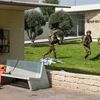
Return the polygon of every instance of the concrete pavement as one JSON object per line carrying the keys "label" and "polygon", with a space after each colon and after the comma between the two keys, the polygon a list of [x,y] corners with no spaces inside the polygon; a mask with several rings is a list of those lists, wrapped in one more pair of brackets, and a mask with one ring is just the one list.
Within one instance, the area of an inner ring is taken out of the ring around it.
{"label": "concrete pavement", "polygon": [[95,94],[85,93],[79,91],[73,90],[64,89],[56,88],[43,89],[35,91],[31,91],[27,89],[18,87],[10,86],[11,85],[6,85],[1,88],[3,89],[0,89],[0,100],[100,100],[100,96],[99,94]]}

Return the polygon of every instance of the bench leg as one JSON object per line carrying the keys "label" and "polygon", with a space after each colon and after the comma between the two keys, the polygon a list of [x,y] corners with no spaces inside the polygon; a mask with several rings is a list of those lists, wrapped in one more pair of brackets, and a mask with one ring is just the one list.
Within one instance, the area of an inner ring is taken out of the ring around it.
{"label": "bench leg", "polygon": [[30,79],[29,78],[28,83],[30,90],[37,90],[39,85],[38,86],[39,82],[38,80]]}
{"label": "bench leg", "polygon": [[29,89],[32,91],[33,90],[32,87],[30,80],[28,80]]}
{"label": "bench leg", "polygon": [[44,88],[48,88],[49,87],[49,83],[46,71],[43,67],[43,70],[41,74],[41,78],[37,79],[31,78],[29,78],[28,82],[30,90],[35,90]]}

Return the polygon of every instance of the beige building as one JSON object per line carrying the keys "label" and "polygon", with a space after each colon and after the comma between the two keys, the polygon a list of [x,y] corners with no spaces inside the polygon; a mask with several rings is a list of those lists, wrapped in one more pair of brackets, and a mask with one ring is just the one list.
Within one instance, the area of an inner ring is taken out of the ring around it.
{"label": "beige building", "polygon": [[32,8],[26,5],[24,7],[23,4],[19,2],[17,3],[15,2],[11,3],[8,1],[0,1],[0,63],[4,63],[7,59],[23,59],[24,57],[24,34],[23,36],[24,28],[24,10],[25,10]]}
{"label": "beige building", "polygon": [[74,31],[76,35],[84,35],[82,34],[86,33],[87,30],[91,30],[92,32],[92,36],[94,40],[97,40],[98,37],[100,37],[100,4],[94,4],[96,5],[92,4],[90,5],[77,6],[73,6],[69,9],[63,8],[64,9],[60,8],[56,8],[56,11],[63,10],[67,12],[71,15],[74,25],[73,30],[72,28],[73,33]]}
{"label": "beige building", "polygon": [[[0,55],[0,62],[6,61],[7,58],[12,59],[23,59],[24,56],[23,55],[24,51],[23,53],[24,49],[23,51],[24,47],[23,42],[24,38],[23,40],[23,34],[22,34],[24,30],[24,22],[23,17],[24,19],[24,14],[23,10],[19,10],[21,11],[17,10],[16,11],[14,10],[9,10],[11,9],[8,10],[0,9],[0,28],[3,29],[5,35],[6,35],[5,31],[8,31],[7,34],[8,32],[8,35],[6,39],[6,40],[5,39],[3,35],[4,40],[3,38],[4,42],[5,41],[9,42],[6,44],[4,43],[0,43],[0,45],[2,45],[0,52],[1,52]],[[8,46],[8,48],[4,46],[8,45],[6,46]],[[10,49],[8,50],[6,52],[6,49]]]}
{"label": "beige building", "polygon": [[85,17],[85,19],[88,19],[86,20],[85,21],[85,31],[90,30],[91,30],[93,34],[92,35],[95,40],[96,38],[100,37],[100,10],[96,10],[98,11],[90,11],[86,12]]}
{"label": "beige building", "polygon": [[[48,7],[46,6],[53,7],[64,7],[64,6],[62,6],[50,4],[45,4],[35,3],[39,0],[29,0],[29,1],[30,2],[26,2],[24,1],[28,1],[28,0],[0,0],[0,63],[5,63],[7,59],[24,59],[24,11],[27,10],[32,9],[38,7]],[[66,7],[67,7],[66,5],[65,8]],[[32,2],[33,1],[35,2]]]}

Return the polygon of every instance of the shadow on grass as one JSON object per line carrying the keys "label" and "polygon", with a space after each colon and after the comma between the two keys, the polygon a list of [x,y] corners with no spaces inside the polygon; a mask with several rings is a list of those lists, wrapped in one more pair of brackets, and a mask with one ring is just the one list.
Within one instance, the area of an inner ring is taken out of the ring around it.
{"label": "shadow on grass", "polygon": [[61,56],[57,58],[61,59],[72,58],[70,57],[72,56]]}
{"label": "shadow on grass", "polygon": [[25,51],[24,54],[34,54],[34,53],[29,51]]}
{"label": "shadow on grass", "polygon": [[62,44],[62,45],[73,44],[81,44],[81,42],[77,40],[78,41],[67,41]]}
{"label": "shadow on grass", "polygon": [[48,47],[49,45],[49,43],[36,43],[31,47]]}
{"label": "shadow on grass", "polygon": [[[36,43],[30,46],[34,48],[35,47],[48,47],[49,45],[49,43]],[[82,42],[78,41],[66,41],[62,44],[59,45],[61,45],[74,44],[80,44]]]}
{"label": "shadow on grass", "polygon": [[100,60],[100,53],[98,54],[93,58],[92,58],[89,60],[95,61]]}
{"label": "shadow on grass", "polygon": [[100,73],[94,72],[92,72],[88,71],[75,68],[68,68],[62,67],[50,66],[46,66],[46,69],[59,71],[63,70],[63,71],[75,73],[83,74],[94,75],[98,75],[99,77]]}

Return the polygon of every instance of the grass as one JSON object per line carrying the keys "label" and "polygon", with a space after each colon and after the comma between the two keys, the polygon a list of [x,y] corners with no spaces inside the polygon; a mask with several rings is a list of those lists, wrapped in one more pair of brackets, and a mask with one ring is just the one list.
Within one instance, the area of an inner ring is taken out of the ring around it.
{"label": "grass", "polygon": [[[83,57],[85,54],[85,52],[81,42],[79,41],[72,41],[70,42],[66,42],[62,45],[56,45],[56,49],[58,58],[63,62],[62,64],[58,63],[57,64],[53,64],[47,67],[48,69],[55,70],[64,70],[70,72],[79,73],[92,74],[96,75],[100,75],[100,59],[94,60],[91,59],[94,58],[99,52],[100,54],[100,49],[99,45],[96,44],[98,43],[92,43],[91,45],[92,55],[90,56],[89,57],[87,61],[84,61]],[[34,47],[29,47],[25,48],[25,53],[24,51],[25,59],[25,60],[36,61],[40,61],[40,58],[41,60],[43,54],[48,50],[49,46],[46,44],[38,44]],[[53,54],[50,54],[46,57],[53,57]]]}

